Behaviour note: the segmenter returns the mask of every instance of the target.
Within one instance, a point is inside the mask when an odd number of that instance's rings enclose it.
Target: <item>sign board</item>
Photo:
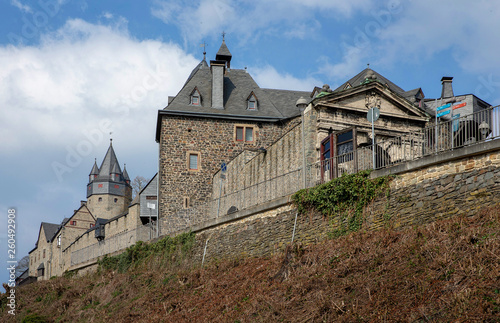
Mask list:
[[[155,209],[155,204],[153,203],[147,203],[147,208],[154,209]]]
[[[452,107],[452,111],[453,110],[466,106],[468,104],[465,102],[460,104],[459,104]]]
[[[453,131],[454,132],[458,131],[459,127],[459,122],[460,124],[459,120],[460,114],[457,114],[453,116],[453,121],[452,125]]]
[[[436,108],[436,111],[440,111],[448,108],[451,107],[451,103],[447,103],[449,104],[443,105],[441,106]]]
[[[451,113],[451,110],[448,110],[438,113],[436,117],[438,118],[448,114]]]
[[[221,169],[222,173],[226,173],[227,169],[227,165],[224,161],[221,165]]]
[[[372,123],[378,120],[378,119],[380,115],[380,111],[377,107],[373,107],[368,111],[367,116],[368,121]]]

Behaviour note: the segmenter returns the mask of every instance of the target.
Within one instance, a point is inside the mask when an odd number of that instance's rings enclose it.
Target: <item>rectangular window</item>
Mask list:
[[[235,140],[238,141],[249,142],[253,142],[254,140],[254,131],[253,127],[241,126],[237,126],[235,130]]]
[[[253,140],[253,128],[249,128],[251,127],[245,129],[245,141],[248,142],[252,142]]]
[[[43,249],[43,258],[47,257],[46,256],[46,251],[47,250]]]
[[[192,96],[192,105],[198,105],[199,103],[199,98],[196,96]]]
[[[255,110],[256,108],[256,102],[251,100],[249,101],[248,102],[248,109],[251,110]]]
[[[195,153],[190,153],[189,156],[189,162],[188,160],[189,166],[189,170],[199,170],[199,154]]]
[[[57,238],[57,246],[61,246],[61,236],[60,234]]]
[[[74,221],[70,221],[70,225],[76,226],[76,221],[72,220]]]
[[[243,127],[236,127],[236,141],[243,141],[243,137],[244,129]]]

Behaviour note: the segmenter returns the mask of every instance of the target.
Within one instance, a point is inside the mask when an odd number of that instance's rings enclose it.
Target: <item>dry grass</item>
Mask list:
[[[284,256],[267,258],[254,258],[214,262],[203,268],[193,268],[187,263],[175,268],[154,268],[150,265],[124,274],[107,272],[75,279],[59,278],[18,288],[18,318],[34,312],[60,322],[205,322],[351,322],[355,321],[378,322],[500,322],[500,206],[479,212],[475,217],[460,217],[402,230],[386,230],[374,232],[361,232],[307,247],[299,245],[289,246]],[[0,320],[7,318],[5,311],[0,314]]]

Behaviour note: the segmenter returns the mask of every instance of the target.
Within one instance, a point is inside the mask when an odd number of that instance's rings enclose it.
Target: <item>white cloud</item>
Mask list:
[[[22,4],[20,0],[11,0],[11,4],[19,9],[24,12],[31,13],[33,12],[32,8],[28,5]]]
[[[51,34],[44,35],[39,46],[0,46],[0,92],[0,137],[10,139],[0,141],[0,148],[3,152],[12,153],[43,147],[59,147],[63,149],[69,144],[75,145],[86,139],[82,132],[98,129],[98,123],[102,120],[109,120],[116,137],[123,136],[122,140],[130,143],[131,147],[147,142],[154,144],[154,132],[157,110],[166,105],[168,95],[175,95],[184,80],[198,61],[184,52],[175,44],[151,40],[138,41],[129,36],[125,20],[112,26],[92,24],[76,19],[68,21],[62,28]]]
[[[464,70],[471,72],[490,72],[492,67],[500,67],[500,56],[496,53],[500,52],[500,44],[497,32],[500,28],[500,7],[494,2],[487,0],[476,0],[473,5],[467,1],[456,1],[450,0],[438,1],[425,0],[408,2],[400,17],[383,31],[380,36],[382,46],[386,47],[390,54],[389,59],[408,56],[412,59],[427,58],[446,50],[451,51],[450,59],[457,61]]]
[[[239,37],[247,39],[251,38],[255,39],[261,34],[267,34],[272,33],[276,36],[282,36],[303,39],[306,34],[311,35],[321,27],[314,15],[318,14],[331,14],[331,19],[350,16],[356,11],[367,11],[373,6],[370,0],[349,1],[339,0],[330,1],[326,0],[304,1],[295,0],[291,2],[287,0],[271,1],[259,0],[249,1],[241,0],[237,1],[221,0],[202,0],[194,5],[190,2],[175,0],[157,0],[151,9],[152,15],[167,23],[178,27],[186,41],[198,41],[209,35],[225,30],[232,33],[237,33]]]
[[[250,72],[259,86],[263,88],[282,89],[290,90],[311,91],[316,86],[322,85],[321,81],[312,77],[308,77],[304,79],[299,79],[287,73],[281,74],[272,66],[267,66],[260,68],[250,68]]]

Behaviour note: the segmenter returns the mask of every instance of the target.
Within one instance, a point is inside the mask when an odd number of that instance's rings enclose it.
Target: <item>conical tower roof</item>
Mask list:
[[[110,174],[114,173],[115,174],[120,174],[122,173],[115,153],[112,145],[112,141],[110,141],[110,145],[101,165],[99,169],[99,178],[102,179],[108,179],[110,178]]]
[[[96,162],[96,158],[92,169],[89,175],[98,175],[99,173],[99,169]]]
[[[126,165],[124,165],[123,176],[124,180],[126,181],[130,181],[130,179],[128,173],[126,169]]]

